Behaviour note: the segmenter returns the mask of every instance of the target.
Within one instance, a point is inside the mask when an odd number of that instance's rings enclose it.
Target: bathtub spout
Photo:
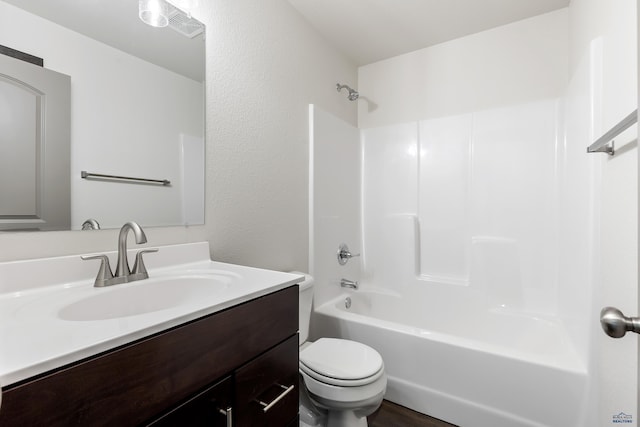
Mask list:
[[[349,279],[342,278],[340,282],[341,287],[355,289],[353,290],[357,290],[359,285],[357,281],[347,280]]]

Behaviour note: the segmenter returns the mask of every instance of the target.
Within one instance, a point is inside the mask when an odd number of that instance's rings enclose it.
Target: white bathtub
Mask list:
[[[419,299],[408,299],[371,292],[356,291],[341,296],[315,309],[314,331],[317,335],[347,338],[368,344],[382,354],[389,380],[386,399],[463,427],[578,427],[584,424],[587,373],[584,365],[576,355],[561,322],[500,310],[461,311],[445,304],[427,310],[416,303]],[[346,297],[351,297],[351,308],[344,307]]]

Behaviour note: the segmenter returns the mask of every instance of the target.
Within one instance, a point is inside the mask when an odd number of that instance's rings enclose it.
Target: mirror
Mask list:
[[[0,0],[0,45],[41,58],[45,69],[68,76],[70,80],[69,168],[70,212],[66,225],[40,227],[26,216],[17,224],[0,208],[0,231],[66,229],[80,230],[86,220],[93,219],[103,228],[118,228],[127,221],[134,220],[145,226],[172,226],[204,223],[204,68],[205,58],[204,25],[171,5],[170,26],[162,28],[149,27],[138,18],[138,2],[134,0]],[[34,190],[35,197],[44,197],[45,190]],[[3,197],[0,205],[12,205]],[[143,178],[140,182],[121,178]],[[0,77],[8,72],[0,67]],[[39,206],[40,198],[32,204]],[[42,163],[43,170],[50,168]]]

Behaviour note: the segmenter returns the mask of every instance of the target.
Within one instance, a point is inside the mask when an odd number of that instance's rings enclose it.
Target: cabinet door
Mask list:
[[[232,426],[232,419],[233,415],[232,404],[232,378],[228,377],[198,394],[148,425],[154,427],[225,427]]]
[[[293,336],[236,371],[236,399],[237,415],[235,419],[238,427],[255,427],[262,426],[285,427],[298,415],[298,385],[298,334]]]

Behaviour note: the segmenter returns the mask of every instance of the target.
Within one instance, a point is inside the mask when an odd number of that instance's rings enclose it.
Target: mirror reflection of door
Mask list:
[[[5,55],[0,55],[0,230],[63,230],[70,227],[70,77]]]

